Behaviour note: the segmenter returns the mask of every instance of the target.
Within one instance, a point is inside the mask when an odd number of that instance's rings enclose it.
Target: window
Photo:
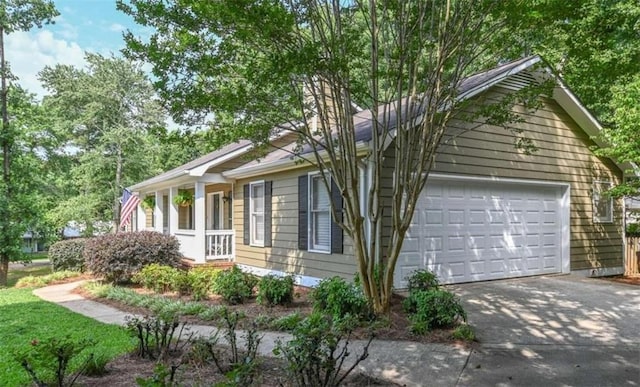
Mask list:
[[[264,182],[250,183],[250,200],[249,204],[250,210],[250,245],[264,246],[265,228],[265,186]]]
[[[331,218],[330,195],[321,175],[316,173],[309,175],[309,250],[328,253],[331,252]]]
[[[609,196],[605,194],[612,186],[612,183],[605,181],[594,181],[593,186],[593,218],[595,223],[609,223],[613,222],[613,199]]]

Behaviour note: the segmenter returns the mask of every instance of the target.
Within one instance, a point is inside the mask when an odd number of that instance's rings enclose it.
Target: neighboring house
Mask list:
[[[44,243],[41,239],[37,232],[30,231],[26,231],[23,235],[22,240],[23,240],[22,245],[22,253],[34,253],[44,251],[45,247]]]
[[[624,168],[607,159],[596,157],[590,150],[601,126],[559,79],[551,98],[543,97],[543,107],[533,114],[522,111],[526,122],[517,124],[540,150],[530,156],[514,149],[514,134],[502,128],[484,125],[468,132],[464,122],[453,122],[450,128],[450,143],[441,148],[426,188],[422,195],[396,268],[395,287],[405,287],[405,276],[413,270],[427,268],[434,271],[444,283],[453,283],[546,274],[576,272],[591,276],[623,272],[622,202],[599,194],[621,180]],[[233,260],[244,269],[260,274],[275,273],[295,273],[300,283],[313,284],[321,278],[337,275],[350,279],[357,270],[350,240],[330,221],[329,200],[339,200],[340,196],[326,191],[313,167],[295,162],[286,150],[276,150],[257,160],[251,160],[252,144],[241,140],[175,169],[129,187],[143,198],[153,196],[156,202],[151,210],[138,209],[137,227],[173,234],[178,238],[185,256],[202,263],[217,259]],[[541,59],[534,55],[468,78],[462,85],[463,98],[473,98],[483,93],[503,93],[512,91],[534,80]],[[360,111],[355,117],[361,147],[365,152],[370,133],[370,111]],[[193,195],[193,201],[180,206],[173,203],[173,198],[187,191]],[[383,172],[391,177],[394,154],[389,147]],[[293,142],[294,138],[286,133],[274,140],[279,147]],[[366,186],[370,165],[361,162],[362,186]],[[385,244],[385,234],[379,239]]]

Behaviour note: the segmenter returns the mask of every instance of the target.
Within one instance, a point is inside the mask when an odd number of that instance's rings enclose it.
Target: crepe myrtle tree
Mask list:
[[[488,65],[482,44],[506,18],[494,6],[496,2],[481,0],[398,0],[342,1],[301,0],[222,2],[199,0],[171,4],[150,0],[118,1],[118,8],[155,31],[148,40],[126,32],[127,56],[152,63],[156,88],[171,110],[175,120],[186,123],[197,123],[207,116],[216,118],[209,125],[222,142],[240,138],[252,139],[257,145],[266,144],[273,132],[285,129],[298,134],[298,146],[292,151],[299,159],[318,167],[327,189],[334,183],[342,198],[342,208],[332,208],[333,218],[353,242],[353,253],[364,293],[376,313],[383,314],[389,311],[395,266],[420,193],[423,189],[449,122],[467,111],[468,104],[459,97],[459,88],[465,76]],[[509,108],[517,99],[512,98],[475,111],[493,124],[516,120]],[[383,197],[383,166],[387,147],[395,150],[390,199]],[[361,203],[360,163],[368,163],[372,166],[367,203]],[[370,109],[365,118],[371,123],[368,134],[356,131],[355,105]],[[518,145],[530,149],[530,144],[521,137]],[[361,138],[367,138],[367,147],[359,146]],[[390,220],[383,229],[383,216]]]
[[[0,113],[2,121],[0,132],[0,146],[2,154],[2,179],[0,183],[0,219],[3,219],[0,223],[0,286],[5,286],[7,282],[8,269],[9,261],[18,260],[21,256],[20,248],[22,235],[20,224],[20,213],[14,209],[20,207],[15,205],[16,196],[13,192],[21,185],[12,174],[12,162],[16,133],[16,129],[12,127],[8,107],[9,84],[16,79],[11,75],[9,67],[5,57],[4,40],[5,36],[16,31],[27,31],[34,27],[40,27],[44,24],[51,23],[55,17],[59,14],[50,0],[8,0],[0,2]]]

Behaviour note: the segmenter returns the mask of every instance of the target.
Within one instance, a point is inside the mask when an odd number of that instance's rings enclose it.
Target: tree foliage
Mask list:
[[[65,190],[73,193],[65,195],[53,213],[58,223],[63,225],[72,220],[83,221],[90,233],[95,220],[112,220],[115,224],[119,224],[119,200],[123,187],[158,172],[158,161],[153,159],[157,153],[158,141],[148,134],[163,127],[164,114],[154,95],[152,86],[138,65],[124,59],[88,53],[86,57],[87,68],[81,69],[66,65],[45,68],[39,75],[49,94],[44,100],[44,104],[49,110],[58,112],[57,133],[63,141],[62,147],[72,161]]]
[[[12,125],[9,108],[9,98],[10,82],[15,79],[11,74],[5,57],[4,40],[5,35],[18,31],[25,31],[35,27],[40,27],[45,23],[50,23],[58,13],[51,0],[7,0],[0,3],[0,107],[2,119],[2,125],[0,133],[0,146],[2,154],[2,180],[0,184],[0,234],[0,286],[6,285],[9,261],[21,258],[21,246],[23,233],[25,226],[23,222],[24,216],[21,211],[29,206],[24,202],[24,185],[28,175],[14,174],[13,165],[16,157],[21,157],[17,150],[16,138],[20,134],[16,127]]]

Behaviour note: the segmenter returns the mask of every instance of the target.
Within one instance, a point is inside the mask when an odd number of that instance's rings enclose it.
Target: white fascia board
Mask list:
[[[175,172],[164,177],[160,180],[150,184],[146,184],[145,181],[135,184],[127,188],[131,191],[145,191],[149,187],[154,187],[159,185],[163,185],[167,181],[182,177],[188,172],[184,170],[180,170]],[[152,179],[147,179],[150,180]]]
[[[496,77],[492,78],[461,94],[456,97],[456,101],[460,102],[473,97],[485,91],[505,79],[514,74],[516,74],[540,62],[541,60],[540,56],[535,56],[529,60],[510,70]]]
[[[598,136],[603,128],[599,122],[581,103],[578,99],[564,83],[556,77],[557,85],[554,89],[552,97],[569,115],[588,136],[600,147],[605,147],[608,145]],[[637,166],[631,163],[619,163],[612,159],[621,171],[625,172],[629,170],[638,171]]]
[[[236,179],[262,175],[268,173],[279,172],[313,165],[303,159],[299,159],[292,155],[291,157],[261,164],[255,164],[247,166],[242,166],[235,169],[223,172],[222,175],[226,178]],[[361,142],[356,145],[356,154],[359,156],[366,155],[370,150],[368,142]],[[320,156],[324,156],[325,152],[320,152]],[[307,154],[312,157],[314,156],[311,152]]]
[[[223,163],[239,156],[253,149],[253,144],[249,144],[246,146],[238,149],[222,156],[205,163],[199,166],[186,171],[190,176],[194,176],[199,177],[203,176],[209,168]]]
[[[135,189],[135,192],[142,193],[148,193],[167,190],[173,187],[180,187],[186,185],[191,185],[200,182],[207,184],[226,183],[232,183],[232,180],[227,179],[220,173],[207,173],[200,177],[188,175],[185,170],[180,176],[172,179],[159,182],[152,184],[139,187]]]

